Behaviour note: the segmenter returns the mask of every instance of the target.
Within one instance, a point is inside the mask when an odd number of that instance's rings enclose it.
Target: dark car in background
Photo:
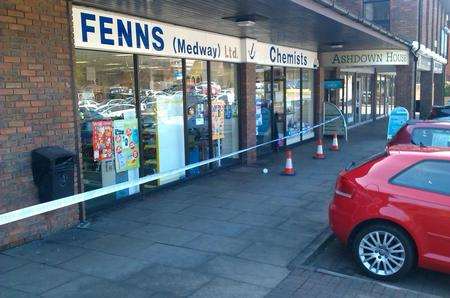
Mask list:
[[[429,119],[435,119],[445,121],[450,121],[450,105],[445,105],[447,106],[433,106],[430,114],[428,118]]]
[[[430,147],[450,147],[450,122],[447,122],[435,120],[409,120],[397,133],[387,145],[388,148],[396,145],[405,144],[409,144]]]

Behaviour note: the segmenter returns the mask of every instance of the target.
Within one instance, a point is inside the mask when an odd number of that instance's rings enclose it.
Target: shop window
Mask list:
[[[314,107],[313,102],[314,104],[313,97],[314,99],[313,90],[314,86],[313,77],[313,70],[309,69],[302,69],[302,90],[301,94],[302,98],[302,128],[303,130],[311,128],[314,124]],[[309,139],[314,137],[314,131],[310,129],[307,133],[303,134],[303,140]]]
[[[390,30],[390,0],[364,0],[364,17],[368,20],[377,25],[387,30]]]
[[[133,56],[129,54],[122,54],[83,50],[76,50],[75,77],[75,82],[78,101],[78,109],[81,121],[82,174],[84,190],[87,191],[138,178],[139,158],[139,140],[135,106],[134,85]],[[115,197],[124,197],[139,190],[134,188],[115,193]],[[101,204],[102,200],[96,200],[88,201],[88,207],[96,208],[93,204]]]
[[[270,66],[266,66],[256,65],[256,80],[255,93],[256,115],[256,132],[257,144],[261,144],[272,140],[272,88],[271,90],[272,82],[272,74]],[[266,146],[263,148],[258,148],[258,153],[260,154],[265,153],[270,151],[271,146]]]
[[[289,136],[299,134],[301,130],[301,112],[300,89],[300,69],[296,68],[287,68],[286,71],[286,135]],[[286,144],[289,145],[300,141],[302,136],[298,135],[298,136],[293,137],[286,140]]]
[[[286,122],[285,117],[285,109],[284,104],[285,100],[284,95],[285,97],[285,86],[284,67],[273,67],[273,94],[274,96],[273,100],[274,122],[275,120],[274,127],[274,136],[276,139],[284,137],[285,133],[285,126]],[[284,141],[280,141],[275,145],[279,147],[284,145]]]
[[[187,119],[187,152],[188,164],[192,164],[201,161],[206,160],[210,158],[210,148],[211,146],[210,139],[208,89],[207,70],[207,62],[198,60],[185,60],[186,66],[186,102],[185,111]],[[202,167],[189,170],[188,175],[194,175],[199,174],[209,168],[207,165]],[[214,85],[211,88],[211,94],[219,93],[218,86]]]
[[[236,64],[221,62],[210,62],[210,72],[211,80],[210,84],[211,96],[211,122],[214,156],[219,156],[237,151],[239,148],[238,105],[237,88],[237,75]],[[217,163],[220,165],[225,162],[229,162],[238,159],[238,155],[225,159]]]
[[[144,176],[161,172],[165,172],[183,167],[185,163],[184,136],[183,99],[182,76],[182,60],[162,57],[144,56],[139,56],[139,87],[140,107],[141,111],[140,116],[142,151],[142,165],[141,174]],[[179,174],[161,180],[148,183],[144,187],[149,188],[179,179],[184,175]]]

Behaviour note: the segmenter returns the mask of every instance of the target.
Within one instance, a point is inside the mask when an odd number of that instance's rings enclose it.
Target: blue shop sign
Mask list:
[[[400,129],[409,119],[409,113],[407,109],[403,107],[396,107],[391,112],[389,116],[388,128],[387,131],[387,140],[391,140]]]
[[[324,83],[324,89],[328,90],[332,90],[339,89],[343,88],[344,84],[343,80],[339,79],[335,80],[325,80]]]

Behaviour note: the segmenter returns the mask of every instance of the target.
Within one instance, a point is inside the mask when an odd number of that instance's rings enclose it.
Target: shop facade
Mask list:
[[[2,51],[0,55],[0,101],[2,112],[0,163],[0,185],[4,191],[0,196],[0,214],[40,203],[31,168],[31,151],[40,147],[58,145],[76,153],[74,184],[76,193],[89,191],[150,175],[165,172],[277,139],[283,136],[294,136],[282,142],[272,143],[246,154],[238,155],[137,187],[126,189],[104,198],[91,200],[84,206],[75,205],[6,225],[0,232],[0,247],[17,244],[63,228],[75,225],[85,218],[83,214],[111,202],[152,191],[191,177],[197,177],[228,165],[253,162],[262,155],[284,146],[291,146],[320,137],[320,130],[309,129],[323,120],[324,81],[330,78],[342,80],[346,87],[336,91],[336,103],[354,124],[365,123],[377,109],[373,102],[382,88],[374,83],[379,76],[394,75],[390,69],[379,69],[376,64],[331,66],[317,53],[330,52],[330,40],[345,41],[349,49],[391,48],[407,50],[407,44],[313,1],[285,1],[280,5],[274,2],[249,3],[253,17],[244,21],[239,17],[242,9],[227,2],[214,3],[203,0],[204,5],[188,1],[172,4],[134,2],[128,6],[94,0],[67,1],[49,0],[35,0],[25,6],[14,0],[7,0],[0,3]],[[379,101],[379,116],[387,108],[384,99]],[[313,24],[322,23],[325,32],[319,33]],[[298,35],[298,28],[302,28],[304,34]],[[225,12],[233,18],[224,17]]]
[[[274,148],[290,145],[313,138],[315,133],[310,129],[314,123],[313,72],[318,59],[315,52],[266,44],[251,40],[220,35],[129,16],[74,5],[72,11],[75,46],[75,82],[81,141],[81,166],[80,177],[82,191],[88,191],[158,173],[165,172],[238,151],[241,147],[240,89],[239,70],[243,63],[255,63],[255,113],[246,121],[256,121],[256,144],[262,144],[285,136],[296,135],[295,137],[259,148],[258,153],[269,153]],[[240,156],[236,155],[220,161],[189,170],[184,173],[151,182],[135,188],[118,192],[102,200],[96,200],[87,204],[88,209],[96,209],[102,201],[112,203],[111,197],[119,199],[169,183],[205,173],[214,169],[239,162]],[[309,130],[303,135],[298,134],[303,130]]]

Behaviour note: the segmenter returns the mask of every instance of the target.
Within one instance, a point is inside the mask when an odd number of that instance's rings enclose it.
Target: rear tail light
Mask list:
[[[335,194],[342,197],[347,198],[352,198],[353,190],[353,188],[349,181],[342,176],[339,176],[339,177],[336,182],[335,189]]]

